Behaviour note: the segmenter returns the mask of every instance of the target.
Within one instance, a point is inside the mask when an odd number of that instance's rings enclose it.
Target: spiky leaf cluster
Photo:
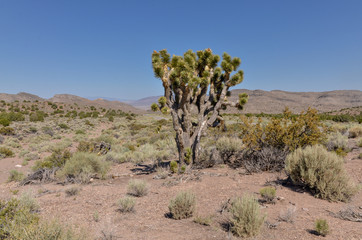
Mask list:
[[[224,53],[220,68],[218,65],[220,58],[219,56],[212,53],[211,49],[206,49],[195,53],[191,50],[186,51],[183,56],[172,56],[166,51],[168,50],[154,51],[152,55],[152,65],[156,77],[161,79],[165,88],[170,87],[174,95],[176,104],[181,104],[187,102],[196,102],[196,98],[200,98],[207,90],[210,85],[209,99],[213,106],[219,101],[222,91],[226,87],[228,88],[236,85],[242,82],[244,75],[243,71],[238,69],[241,63],[241,59],[236,57],[232,58],[229,54]],[[235,105],[241,108],[247,101],[247,95],[239,96],[239,102]],[[153,111],[162,110],[163,106],[159,103],[159,105],[153,104],[151,107]],[[238,71],[233,75],[230,74],[235,71]],[[226,98],[221,100],[227,100]]]

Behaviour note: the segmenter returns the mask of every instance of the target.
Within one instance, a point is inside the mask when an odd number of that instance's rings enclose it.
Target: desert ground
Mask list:
[[[35,199],[39,207],[37,214],[45,221],[54,219],[62,224],[87,235],[86,239],[236,239],[240,239],[229,230],[230,213],[226,210],[232,199],[249,194],[260,200],[260,209],[265,218],[259,234],[251,239],[362,239],[362,229],[361,222],[338,218],[340,211],[353,208],[356,213],[362,214],[362,191],[358,191],[348,202],[333,202],[314,197],[308,189],[295,185],[287,181],[288,177],[285,171],[250,173],[242,167],[232,167],[227,164],[220,164],[207,168],[189,168],[183,173],[171,173],[169,166],[170,161],[177,160],[177,151],[170,117],[165,115],[144,113],[134,114],[107,114],[98,107],[99,115],[81,118],[58,116],[65,113],[50,114],[42,121],[29,121],[27,116],[24,121],[15,121],[10,124],[15,133],[1,136],[1,146],[11,150],[14,155],[0,159],[0,199],[5,201],[26,194]],[[102,153],[98,152],[97,157],[108,164],[109,170],[104,174],[89,175],[89,179],[71,181],[56,176],[41,180],[37,179],[24,182],[24,178],[32,175],[41,162],[50,157],[57,149],[63,152],[67,149],[72,155],[80,150],[81,142],[103,142],[110,145],[111,149]],[[362,183],[361,137],[348,137],[348,130],[354,127],[361,127],[360,123],[353,122],[341,123],[325,121],[327,125],[340,129],[347,144],[343,157],[346,170],[352,181],[357,185]],[[169,216],[169,201],[182,191],[189,191],[196,195],[196,209],[192,216],[186,219],[176,220]],[[129,195],[129,182],[134,179],[145,180],[147,187],[146,195],[139,197],[131,197],[135,200],[134,212],[120,212],[118,200]],[[315,234],[314,223],[319,218],[327,219],[330,231],[325,237]],[[259,190],[269,185],[276,189],[276,196],[271,203],[263,203]],[[212,131],[203,136],[204,144],[210,144],[218,138],[218,132]],[[226,124],[241,124],[238,116],[230,115],[226,120]],[[74,110],[67,104],[58,104],[57,109]],[[18,179],[11,179],[13,169],[23,175]],[[205,225],[198,223],[195,218],[208,219]],[[96,111],[84,106],[80,111]],[[43,104],[49,108],[49,112],[53,111],[49,102]],[[33,103],[25,103],[30,107]],[[10,106],[3,108],[9,110]]]

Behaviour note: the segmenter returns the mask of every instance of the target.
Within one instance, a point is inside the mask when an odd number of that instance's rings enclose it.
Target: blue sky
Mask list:
[[[245,72],[244,82],[236,88],[272,90],[277,89],[291,91],[325,91],[341,89],[362,89],[362,0],[307,0],[299,1],[295,0],[203,1],[171,1],[71,0],[54,1],[46,0],[0,0],[0,92],[15,93],[22,91],[28,92],[44,97],[50,97],[58,93],[68,93],[86,97],[91,96],[114,97],[124,99],[136,99],[148,96],[161,95],[163,91],[160,80],[154,78],[151,66],[151,54],[153,50],[167,49],[171,54],[180,55],[189,49],[198,50],[210,48],[216,53],[221,55],[225,52],[242,59],[241,69]]]

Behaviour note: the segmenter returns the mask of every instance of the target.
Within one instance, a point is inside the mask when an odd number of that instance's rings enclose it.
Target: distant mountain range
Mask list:
[[[239,93],[246,92],[249,96],[249,100],[242,112],[247,113],[281,113],[285,107],[289,107],[291,111],[298,113],[310,107],[316,108],[319,112],[326,112],[338,110],[345,108],[358,107],[362,106],[362,91],[356,90],[341,90],[322,92],[290,92],[278,90],[269,91],[259,90],[236,89],[231,91],[231,96],[228,98],[232,101],[236,101]],[[129,100],[120,101],[116,98],[91,98],[92,100],[69,94],[58,94],[49,99],[44,99],[32,94],[22,92],[17,94],[12,94],[0,93],[0,99],[7,102],[20,101],[47,101],[67,103],[76,103],[82,106],[93,106],[106,108],[119,109],[126,112],[143,113],[150,109],[150,105],[158,100],[159,96],[153,96],[140,99],[135,101]],[[231,109],[227,112],[234,113],[238,113],[237,109]]]

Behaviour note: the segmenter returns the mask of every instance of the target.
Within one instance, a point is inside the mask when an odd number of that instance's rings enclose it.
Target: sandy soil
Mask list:
[[[0,199],[9,198],[14,195],[10,190],[19,190],[19,194],[30,191],[36,198],[41,208],[40,213],[44,218],[58,218],[63,222],[86,230],[93,239],[104,239],[104,235],[111,236],[115,239],[156,240],[171,239],[175,240],[188,239],[237,239],[222,226],[227,221],[227,212],[220,213],[222,206],[229,199],[249,192],[259,198],[259,191],[266,183],[274,180],[287,178],[283,174],[275,173],[264,173],[249,175],[245,175],[243,169],[233,169],[223,166],[210,169],[196,170],[181,177],[169,177],[165,179],[154,179],[155,173],[148,172],[146,167],[138,166],[128,163],[113,166],[108,180],[94,180],[91,184],[83,185],[77,185],[81,190],[78,195],[69,197],[65,194],[65,190],[75,185],[69,185],[64,186],[54,183],[20,186],[16,183],[5,183],[9,170],[14,169],[15,164],[21,164],[21,160],[16,158],[0,159]],[[333,203],[323,200],[314,198],[310,193],[289,186],[277,185],[277,196],[281,199],[274,204],[262,205],[262,212],[266,214],[267,223],[263,227],[260,235],[253,239],[334,239],[353,240],[362,239],[362,223],[346,221],[333,217],[330,212],[335,213],[349,206],[362,207],[362,190],[348,203]],[[212,226],[204,226],[193,222],[193,218],[182,220],[174,220],[167,217],[169,202],[179,191],[189,190],[197,195],[197,211],[195,215],[206,216],[212,216]],[[127,194],[127,184],[130,179],[145,179],[149,185],[149,191],[147,195],[136,199],[135,212],[123,214],[117,211],[116,201]],[[362,148],[354,147],[346,157],[346,168],[354,182],[362,184],[362,160],[357,158]],[[319,218],[327,219],[331,230],[330,234],[325,237],[313,235],[314,221]],[[279,221],[278,217],[289,207],[296,207],[294,223]],[[24,172],[28,171],[29,166],[18,169]],[[350,144],[355,145],[354,139]]]

